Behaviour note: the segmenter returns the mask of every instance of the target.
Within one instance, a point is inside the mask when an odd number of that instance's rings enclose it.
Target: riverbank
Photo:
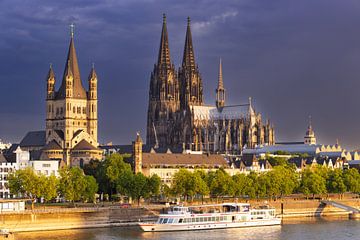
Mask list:
[[[39,208],[32,211],[28,210],[20,213],[9,213],[0,215],[0,229],[8,229],[12,232],[41,231],[75,229],[113,227],[134,226],[140,221],[154,221],[164,205],[146,205],[146,207],[132,208],[122,208],[119,206],[97,207],[63,208],[47,208],[45,209]],[[333,216],[348,217],[350,212],[330,206],[322,204],[320,200],[281,200],[268,202],[269,205],[276,208],[277,214],[284,219]],[[335,201],[355,208],[360,209],[360,199],[346,199],[340,200],[336,199]],[[249,201],[254,206],[259,206],[267,202],[261,201]]]

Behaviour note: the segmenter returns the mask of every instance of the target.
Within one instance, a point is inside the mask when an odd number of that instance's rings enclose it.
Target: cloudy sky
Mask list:
[[[319,141],[326,144],[335,143],[337,138],[341,144],[351,148],[359,148],[360,122],[360,13],[360,2],[356,0],[273,0],[184,1],[154,0],[85,0],[39,1],[1,0],[0,8],[0,138],[6,141],[18,142],[28,130],[40,130],[45,128],[45,77],[51,62],[54,67],[58,87],[62,77],[69,40],[69,23],[76,23],[75,36],[77,52],[84,86],[93,61],[99,77],[99,141],[103,143],[110,142],[127,145],[135,136],[137,130],[145,137],[148,90],[150,73],[157,58],[163,13],[167,14],[168,28],[172,61],[178,67],[181,62],[184,43],[187,17],[191,16],[192,30],[196,59],[203,77],[206,103],[213,104],[220,56],[223,61],[224,79],[228,104],[244,103],[251,95],[257,111],[275,124],[277,141],[300,141],[307,127],[308,115],[312,116],[313,125]]]

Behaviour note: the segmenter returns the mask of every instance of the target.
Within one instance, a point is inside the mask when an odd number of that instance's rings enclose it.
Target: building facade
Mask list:
[[[98,146],[98,133],[97,84],[98,78],[94,66],[92,66],[88,79],[88,89],[86,90],[83,85],[80,74],[74,40],[74,33],[72,28],[69,48],[67,58],[65,64],[65,68],[60,87],[56,92],[55,86],[56,80],[54,71],[51,65],[47,77],[46,120],[46,129],[45,133],[46,145],[43,149],[44,153],[50,158],[63,159],[67,165],[80,165],[91,159],[100,159],[102,154],[101,150],[97,148]]]
[[[234,106],[226,105],[225,92],[222,70],[222,64],[220,60],[218,82],[215,105],[205,105],[203,99],[203,81],[197,64],[196,64],[190,24],[190,19],[188,19],[183,58],[181,66],[177,71],[171,59],[166,20],[164,14],[158,59],[151,74],[150,80],[146,144],[156,147],[176,147],[181,146],[186,149],[196,151],[239,154],[244,147],[251,148],[261,144],[273,145],[275,141],[274,127],[269,122],[263,123],[261,115],[255,111],[250,98],[248,103]]]

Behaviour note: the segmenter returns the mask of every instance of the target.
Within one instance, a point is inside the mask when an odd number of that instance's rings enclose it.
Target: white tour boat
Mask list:
[[[182,206],[175,206],[170,209],[167,214],[160,214],[158,220],[154,223],[140,223],[139,225],[143,231],[147,232],[166,231],[202,230],[207,229],[237,228],[244,227],[270,226],[275,225],[281,225],[281,218],[276,217],[274,208],[266,206],[258,208],[250,208],[250,204],[244,203],[225,203],[223,204],[205,205],[188,207]]]

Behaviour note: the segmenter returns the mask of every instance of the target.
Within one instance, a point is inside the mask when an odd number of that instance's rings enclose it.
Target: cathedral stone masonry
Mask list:
[[[82,84],[74,42],[74,36],[72,28],[70,43],[64,72],[61,85],[58,91],[55,90],[55,74],[51,65],[47,77],[46,121],[46,145],[43,150],[44,154],[49,158],[63,159],[66,165],[82,165],[91,159],[101,159],[101,151],[98,147],[97,136],[98,132],[97,107],[97,75],[93,65],[88,78],[89,91],[86,91]]]
[[[166,17],[164,14],[158,59],[151,74],[150,81],[146,144],[155,147],[181,147],[185,150],[202,151],[212,153],[240,154],[243,148],[252,148],[260,144],[274,145],[275,141],[274,129],[268,120],[264,125],[260,113],[255,112],[249,97],[249,103],[238,105],[226,105],[225,98],[225,91],[222,70],[222,63],[220,59],[218,85],[216,91],[216,97],[215,106],[204,105],[203,98],[203,82],[195,57],[191,31],[190,19],[188,18],[185,41],[183,60],[181,66],[177,72],[171,59],[166,21]]]

